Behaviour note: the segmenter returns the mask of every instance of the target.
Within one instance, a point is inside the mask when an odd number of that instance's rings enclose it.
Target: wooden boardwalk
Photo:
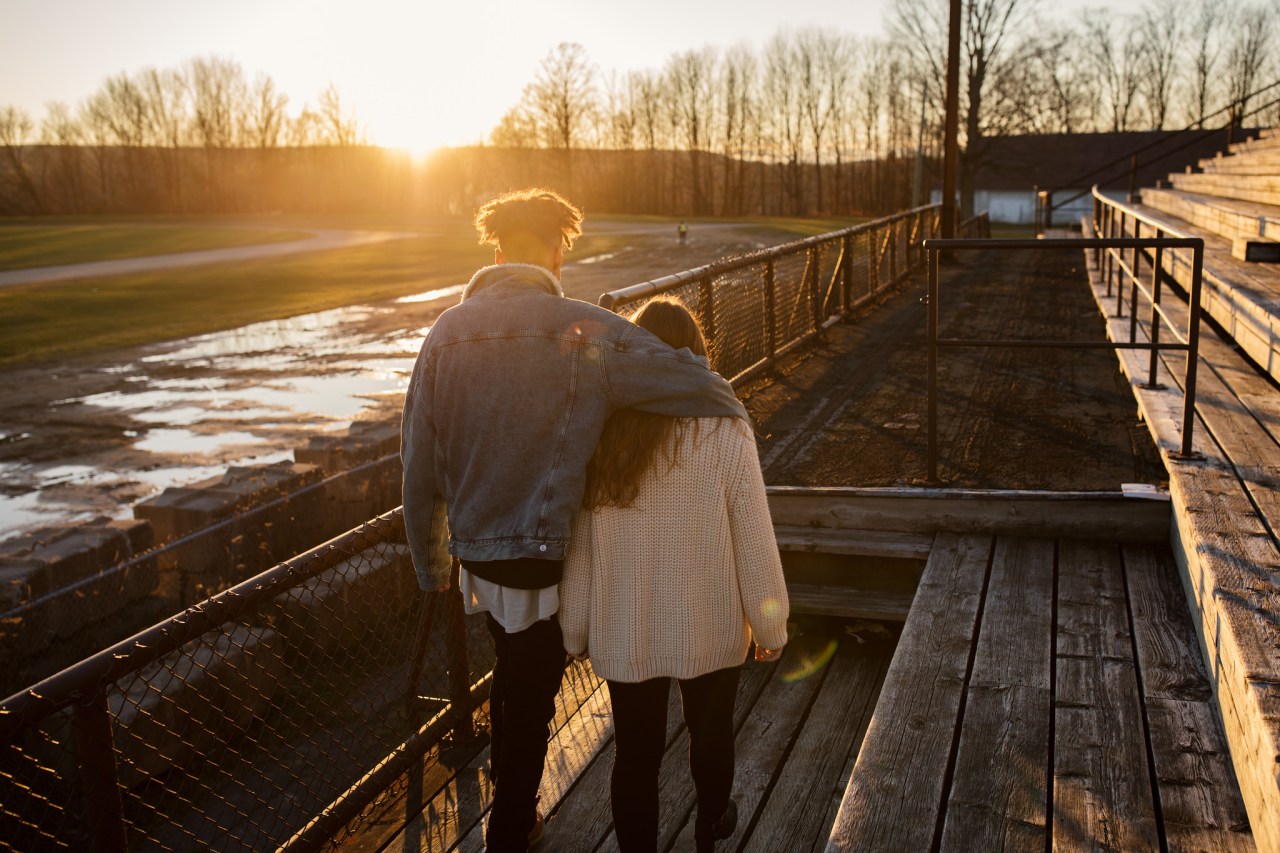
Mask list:
[[[809,619],[780,664],[746,666],[736,705],[738,830],[719,850],[968,850],[989,848],[1158,849],[1252,850],[1253,843],[1174,564],[1163,546],[940,533],[899,643],[856,640],[841,620]],[[574,667],[567,677],[541,791],[541,808],[551,814],[543,849],[549,851],[616,851],[609,810],[612,734],[607,689],[584,668]],[[379,851],[479,851],[488,801],[487,747],[416,775],[344,849]],[[660,850],[692,850],[693,795],[677,692],[673,690],[661,784]]]

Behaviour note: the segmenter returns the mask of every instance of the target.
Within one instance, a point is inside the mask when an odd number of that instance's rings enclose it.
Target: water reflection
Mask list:
[[[11,411],[0,440],[17,444],[39,432],[38,463],[30,461],[32,449],[22,444],[23,459],[0,465],[0,539],[41,526],[79,521],[95,516],[128,517],[133,503],[165,488],[217,476],[229,466],[285,461],[315,433],[340,430],[374,410],[397,410],[430,318],[457,298],[464,284],[431,290],[386,304],[355,306],[255,324],[151,347],[139,359],[96,366],[96,373],[104,378],[94,393],[44,401],[26,424]],[[46,432],[52,420],[69,425],[65,442]]]

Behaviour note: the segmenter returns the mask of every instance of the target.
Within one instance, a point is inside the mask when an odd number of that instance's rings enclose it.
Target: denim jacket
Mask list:
[[[408,541],[420,584],[427,590],[447,581],[450,554],[476,561],[529,557],[562,560],[585,486],[585,468],[610,413],[627,406],[671,416],[747,416],[728,382],[687,349],[675,350],[622,317],[585,302],[564,297],[558,281],[548,270],[532,265],[504,264],[480,269],[465,289],[460,303],[441,314],[423,342],[408,389],[402,423],[403,505]],[[448,508],[448,546],[444,549],[442,497]]]

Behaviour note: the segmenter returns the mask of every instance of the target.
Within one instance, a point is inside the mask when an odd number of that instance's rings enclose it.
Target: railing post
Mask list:
[[[1146,388],[1155,389],[1160,387],[1157,380],[1161,319],[1158,308],[1161,295],[1161,272],[1163,247],[1157,246],[1155,250],[1152,280],[1151,342],[1153,347],[1150,353],[1149,376]]]
[[[815,332],[821,329],[822,322],[822,308],[821,304],[822,298],[820,282],[818,250],[815,246],[807,250],[806,255],[805,283],[808,288],[813,328]]]
[[[467,645],[465,616],[459,583],[460,561],[456,557],[452,560],[450,589],[442,593],[445,597],[444,605],[446,620],[445,635],[451,709],[454,713],[453,731],[456,738],[463,740],[470,738],[474,734],[470,704],[470,665]]]
[[[771,371],[776,363],[777,353],[776,291],[775,282],[775,263],[773,259],[769,259],[766,263],[765,274],[765,305],[766,337],[768,348],[769,367]]]
[[[1185,457],[1193,456],[1193,433],[1195,412],[1194,408],[1198,359],[1198,346],[1201,306],[1202,273],[1204,248],[1202,243],[1193,250],[1193,276],[1190,297],[1187,359],[1184,386],[1184,416],[1181,454]]]
[[[1135,245],[1132,256],[1130,316],[1131,320],[1130,327],[1130,342],[1136,342],[1137,304],[1138,286],[1140,274],[1140,268],[1142,253],[1141,247]],[[1134,239],[1141,239],[1142,220],[1135,219],[1134,226]],[[1122,318],[1123,314],[1122,306],[1123,288],[1119,288],[1117,316]]]
[[[90,849],[95,853],[113,853],[127,850],[127,835],[113,742],[110,713],[105,690],[101,689],[90,700],[75,707],[73,723],[86,815],[92,841]]]
[[[852,236],[846,235],[841,239],[841,252],[842,264],[840,274],[840,306],[841,315],[847,318],[851,302],[851,279],[853,240]]]
[[[939,252],[931,249],[928,254],[927,327],[928,347],[927,419],[928,423],[927,448],[927,480],[932,483],[937,481],[937,380],[938,278]]]
[[[1127,198],[1130,205],[1136,201],[1136,174],[1138,166],[1137,155],[1131,155],[1130,162],[1129,185]]]
[[[715,293],[713,282],[710,277],[704,277],[698,281],[699,302],[701,317],[701,322],[708,344],[715,348],[717,339],[715,316]]]
[[[898,278],[898,258],[900,246],[899,222],[896,220],[890,223],[889,230],[890,264],[890,282],[897,282]]]

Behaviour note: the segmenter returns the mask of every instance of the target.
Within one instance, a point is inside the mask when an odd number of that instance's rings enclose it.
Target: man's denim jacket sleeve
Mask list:
[[[636,328],[614,349],[606,353],[605,378],[614,409],[630,408],[677,417],[738,417],[747,419],[747,414],[728,381],[708,368],[706,359],[692,354],[688,349],[674,350],[646,330]]]
[[[433,418],[433,387],[426,358],[421,358],[415,368],[407,393],[403,414],[401,442],[402,469],[414,475],[403,477],[402,498],[407,538],[420,586],[425,590],[440,589],[448,584],[451,561],[447,548],[448,532],[444,500],[439,495],[436,480],[436,436]],[[418,518],[431,518],[427,530],[409,520]]]

